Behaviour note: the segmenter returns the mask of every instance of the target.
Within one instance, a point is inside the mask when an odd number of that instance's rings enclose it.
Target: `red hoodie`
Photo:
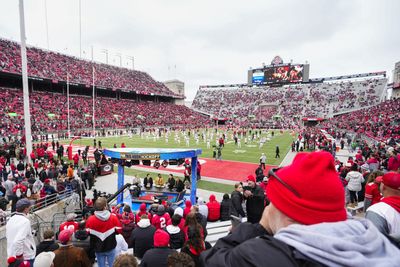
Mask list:
[[[215,195],[211,194],[209,198],[209,202],[206,204],[208,208],[208,216],[207,220],[212,222],[215,221],[219,220],[220,216],[220,204],[216,199]]]
[[[183,214],[183,216],[185,219],[187,215],[190,211],[192,204],[190,201],[191,200],[186,200],[185,202],[185,206]]]
[[[143,202],[140,206],[139,212],[136,213],[136,222],[137,224],[140,220],[142,215],[147,215],[149,220],[150,220],[151,223],[152,216],[151,213],[147,212],[146,208],[146,204],[144,203]]]

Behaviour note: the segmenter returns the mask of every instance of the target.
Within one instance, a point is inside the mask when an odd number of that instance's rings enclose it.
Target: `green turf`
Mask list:
[[[238,148],[230,138],[231,134],[228,134],[229,139],[227,140],[224,148],[222,151],[222,158],[225,160],[231,160],[243,162],[259,163],[259,159],[262,153],[266,153],[267,157],[267,164],[274,165],[279,165],[289,150],[294,137],[288,131],[281,134],[277,131],[275,131],[275,136],[265,143],[263,147],[259,150],[259,140],[255,140],[247,144],[246,145],[242,139],[242,147]],[[182,136],[180,145],[174,141],[174,134],[171,134],[169,138],[169,143],[166,143],[164,136],[154,142],[153,137],[147,139],[135,134],[132,138],[126,137],[116,137],[96,138],[97,140],[101,140],[103,148],[112,148],[116,144],[119,148],[123,142],[127,147],[148,148],[186,148],[186,144]],[[202,149],[202,155],[199,157],[208,158],[212,158],[213,154],[213,149],[207,149],[207,145],[200,139],[199,145],[196,144],[192,133],[191,135],[189,148],[198,148]],[[93,146],[93,139],[79,139],[74,142],[74,144],[81,145],[88,145]],[[275,159],[275,151],[276,145],[279,145],[281,158]],[[266,132],[262,132],[262,136],[266,136]],[[211,142],[211,146],[216,142]]]
[[[233,185],[231,185],[201,180],[197,182],[197,188],[198,188],[210,191],[225,193],[229,193],[233,191]],[[141,178],[145,177],[147,173],[150,173],[150,176],[154,178],[153,179],[157,177],[157,173],[158,174],[156,170],[143,171],[132,169],[125,168],[125,174],[128,175],[134,175]],[[168,178],[168,174],[161,174],[161,175],[166,183]]]

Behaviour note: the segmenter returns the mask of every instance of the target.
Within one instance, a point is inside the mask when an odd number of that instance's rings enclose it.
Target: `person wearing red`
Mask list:
[[[30,154],[30,157],[32,161],[35,161],[36,157],[35,153],[33,150]]]
[[[218,221],[220,217],[220,204],[216,199],[215,195],[211,194],[209,198],[209,202],[206,204],[208,208],[208,216],[207,220],[211,222]]]
[[[99,197],[96,201],[94,206],[95,210],[94,214],[89,217],[86,223],[86,227],[90,234],[90,246],[94,249],[99,267],[104,267],[106,266],[105,262],[108,261],[108,266],[112,266],[114,261],[115,255],[115,249],[117,244],[116,239],[116,234],[121,233],[122,228],[121,224],[116,215],[109,212],[107,208],[107,200],[103,197]]]
[[[390,154],[390,157],[388,161],[388,168],[387,166],[388,171],[397,171],[400,167],[400,158],[395,150],[389,149],[391,150],[388,150]]]
[[[155,226],[156,229],[164,229],[169,225],[171,224],[171,220],[170,216],[166,211],[165,213],[165,208],[163,205],[159,205],[157,211],[157,212],[153,217],[151,221],[152,225]]]
[[[189,215],[192,205],[192,204],[190,200],[186,200],[185,203],[185,207],[183,212],[183,216],[185,219],[188,213]]]
[[[78,166],[79,161],[79,157],[78,153],[76,153],[73,158],[74,164],[74,168],[77,168]]]
[[[400,234],[400,174],[395,172],[389,172],[383,175],[382,180],[380,187],[382,192],[383,197],[381,201],[369,207],[367,210],[365,217],[371,221],[378,229],[382,233],[386,235],[397,239],[398,242]]]
[[[181,207],[177,207],[174,211],[174,215],[179,215],[181,218],[180,222],[178,226],[183,232],[185,228],[185,219],[183,217],[183,209]]]
[[[382,197],[379,187],[382,180],[383,173],[380,171],[373,171],[368,177],[367,184],[366,182],[365,189],[364,208],[364,212],[372,205],[377,204],[375,203],[381,202],[380,201]]]
[[[61,224],[59,228],[59,232],[63,231],[64,230],[68,230],[72,232],[76,232],[79,228],[79,224],[73,220],[76,218],[76,214],[74,213],[68,213],[66,217],[67,221]]]
[[[139,210],[136,214],[136,222],[137,224],[140,220],[142,215],[147,215],[149,220],[151,221],[152,217],[152,214],[146,210],[146,204],[144,203],[142,203],[139,208]]]
[[[123,142],[121,145],[121,148],[126,148],[126,146]]]

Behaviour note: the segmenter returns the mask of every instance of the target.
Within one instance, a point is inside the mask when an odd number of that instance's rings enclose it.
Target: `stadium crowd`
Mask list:
[[[386,84],[387,78],[374,78],[360,81],[340,81],[328,83],[315,83],[284,86],[277,88],[273,87],[257,88],[210,89],[204,88],[199,89],[193,102],[193,108],[217,118],[230,120],[232,125],[238,125],[244,127],[254,126],[259,127],[266,126],[270,126],[289,128],[293,127],[293,118],[314,117],[320,117],[325,118],[333,114],[344,112],[371,106],[378,104]],[[265,106],[277,106],[276,112],[272,111],[263,114],[260,107]],[[275,115],[279,116],[281,122],[272,119]]]
[[[106,64],[97,63],[50,51],[43,50],[35,47],[27,47],[28,67],[28,76],[35,77],[57,81],[66,81],[68,72],[70,83],[82,84],[90,87],[93,83],[93,76],[92,69],[95,68],[95,85],[111,89],[123,89],[129,91],[134,91],[138,94],[150,94],[166,96],[176,96],[173,92],[168,89],[164,84],[156,81],[150,77],[147,73],[114,66]],[[18,43],[6,40],[0,38],[0,71],[19,74],[21,73],[21,64],[20,47]]]
[[[95,117],[96,128],[103,129],[124,129],[136,127],[140,127],[167,126],[172,127],[188,125],[193,127],[198,126],[204,126],[209,124],[209,120],[204,116],[182,105],[177,105],[170,103],[158,103],[147,101],[140,102],[132,100],[122,99],[118,100],[104,97],[98,97],[95,101]],[[30,94],[30,101],[32,132],[36,134],[54,133],[67,130],[67,99],[65,95],[53,93],[41,92],[34,92]],[[23,129],[23,99],[21,90],[4,88],[0,88],[0,113],[5,114],[0,119],[0,135],[11,134],[15,135],[20,134]],[[70,97],[70,128],[76,135],[80,135],[84,131],[92,128],[92,98],[84,96],[75,95]]]

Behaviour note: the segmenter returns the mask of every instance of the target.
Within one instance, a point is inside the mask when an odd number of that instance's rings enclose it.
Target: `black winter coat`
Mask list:
[[[239,217],[239,214],[241,217],[245,217],[245,213],[242,206],[243,200],[243,196],[240,192],[236,191],[233,191],[231,195],[232,206],[231,213],[233,215]]]
[[[145,228],[137,227],[133,230],[131,237],[131,242],[132,246],[134,249],[134,254],[136,257],[141,258],[144,256],[145,252],[152,248],[153,248],[154,239],[153,238],[156,228],[151,225]]]
[[[253,223],[257,223],[260,221],[264,208],[264,199],[265,197],[264,192],[265,192],[260,186],[256,185],[254,188],[250,188],[250,192],[251,191],[253,195],[247,198],[246,205],[247,217],[247,221]]]
[[[59,248],[59,245],[53,240],[51,241],[43,241],[37,245],[36,250],[36,255],[40,254],[42,252],[50,252],[54,251]]]
[[[141,267],[166,267],[168,266],[167,261],[169,255],[176,252],[175,250],[168,247],[159,247],[148,250],[143,257],[140,264]]]
[[[226,199],[228,200],[222,200],[221,204],[220,205],[220,219],[221,221],[225,221],[230,220],[231,210],[232,206],[232,202],[231,199]]]
[[[310,267],[325,266],[305,256],[297,250],[278,240],[269,235],[265,229],[259,224],[242,223],[236,228],[232,234],[218,240],[214,247],[202,253],[200,257],[200,266],[227,267],[257,266],[280,267],[301,267]]]

